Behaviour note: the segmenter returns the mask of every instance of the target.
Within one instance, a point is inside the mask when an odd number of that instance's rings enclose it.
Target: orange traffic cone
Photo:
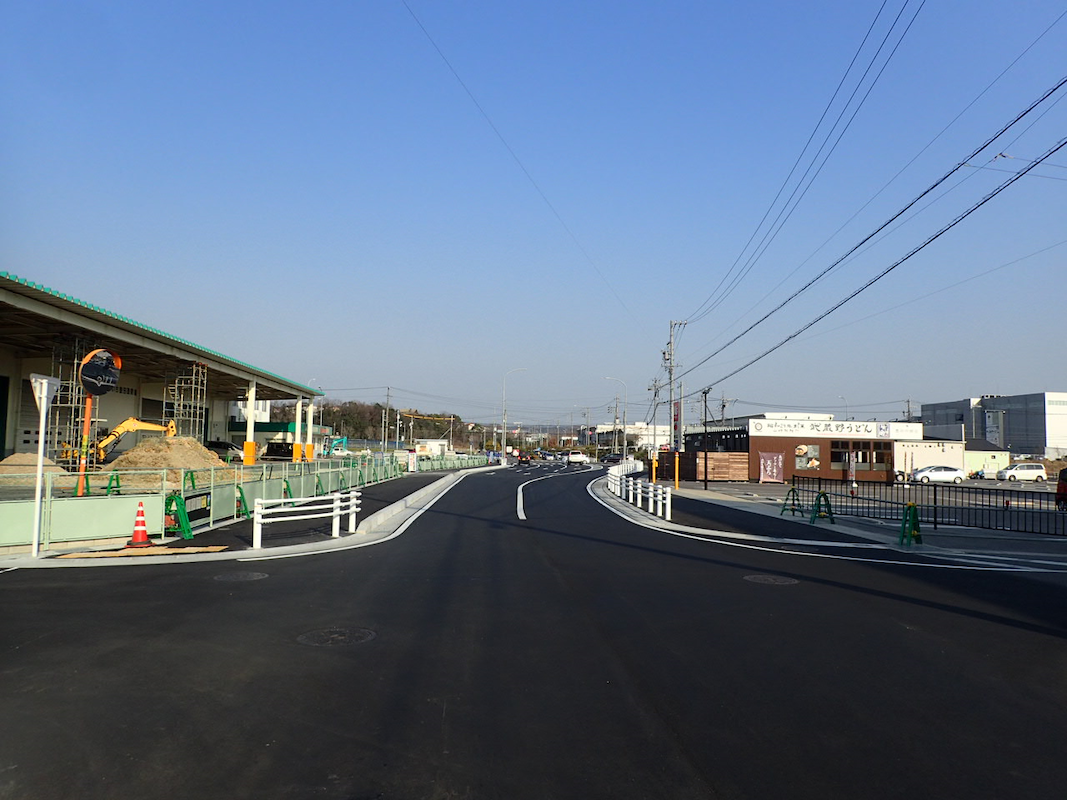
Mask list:
[[[127,542],[127,547],[143,547],[152,546],[153,543],[148,538],[143,502],[139,502],[136,517],[133,538]]]

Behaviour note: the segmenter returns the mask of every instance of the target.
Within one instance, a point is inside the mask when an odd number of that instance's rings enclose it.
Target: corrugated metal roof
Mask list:
[[[0,300],[0,309],[8,319],[0,328],[0,342],[29,354],[40,355],[51,352],[53,341],[61,335],[77,335],[78,320],[67,317],[65,326],[60,323],[65,311],[77,318],[96,323],[116,332],[113,337],[125,347],[118,349],[125,361],[130,358],[129,346],[139,346],[143,351],[154,350],[149,343],[154,343],[165,349],[183,351],[196,360],[209,360],[216,371],[229,372],[231,377],[245,376],[275,384],[274,390],[261,395],[266,399],[279,392],[283,395],[321,396],[322,392],[177,336],[170,334],[46,286],[30,281],[8,272],[0,272],[0,289],[56,309],[60,313],[53,315],[15,307]],[[83,328],[87,336],[93,335],[93,326]]]

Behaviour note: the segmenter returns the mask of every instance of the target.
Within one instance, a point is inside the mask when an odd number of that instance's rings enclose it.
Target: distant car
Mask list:
[[[571,450],[566,455],[566,463],[573,464],[581,464],[588,463],[589,457],[584,453],[578,450]]]
[[[1037,482],[1044,482],[1047,478],[1047,473],[1044,465],[1037,463],[1019,463],[1011,465],[1004,469],[998,471],[996,475],[997,480],[1006,480],[1010,481],[1023,480],[1029,480]]]
[[[521,465],[524,464],[529,465],[532,460],[530,454],[525,452],[523,452],[518,455],[517,459],[517,463]]]
[[[205,443],[205,448],[217,454],[221,460],[228,462],[243,462],[243,452],[242,448],[233,442],[223,441],[209,441]]]
[[[623,459],[622,455],[618,453],[611,453],[607,454],[600,459],[601,463],[605,463],[612,464],[621,463]]]
[[[964,471],[959,468],[947,466],[928,466],[913,471],[911,477],[912,481],[924,484],[934,482],[946,482],[958,484],[962,483],[965,477]]]

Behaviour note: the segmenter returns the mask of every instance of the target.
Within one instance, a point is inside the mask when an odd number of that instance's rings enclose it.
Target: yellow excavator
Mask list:
[[[97,463],[103,463],[107,455],[125,434],[136,431],[158,431],[169,437],[175,436],[177,432],[174,420],[161,424],[147,422],[131,417],[117,425],[106,435],[90,443]],[[64,441],[60,446],[61,450],[60,458],[66,460],[77,457],[77,450]]]

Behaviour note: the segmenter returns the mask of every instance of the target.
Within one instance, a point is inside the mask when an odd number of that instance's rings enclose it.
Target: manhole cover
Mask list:
[[[214,576],[214,580],[221,581],[231,581],[235,582],[260,580],[268,577],[268,574],[259,572],[242,571],[238,572],[225,573]]]
[[[310,631],[297,637],[298,642],[305,645],[323,647],[349,645],[363,643],[375,638],[375,632],[364,628],[348,628],[334,627]]]
[[[770,575],[757,575],[744,576],[744,580],[760,584],[777,585],[790,585],[800,583],[795,579],[782,576]]]

